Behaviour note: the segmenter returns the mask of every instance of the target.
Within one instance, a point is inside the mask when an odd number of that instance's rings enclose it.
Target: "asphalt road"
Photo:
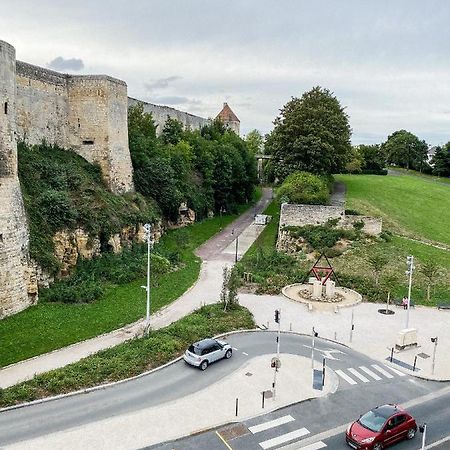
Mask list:
[[[231,335],[228,340],[232,346],[238,349],[230,360],[220,362],[211,366],[204,372],[188,366],[182,361],[138,379],[89,393],[0,413],[0,446],[56,432],[102,419],[153,406],[199,391],[234,371],[252,357],[275,352],[277,335],[271,331]],[[310,435],[330,429],[354,418],[371,406],[385,402],[403,402],[441,389],[444,384],[416,380],[408,376],[399,376],[391,373],[390,379],[382,375],[368,384],[360,380],[350,383],[344,379],[340,379],[340,387],[334,395],[289,407],[295,420],[283,426],[283,430],[290,428],[307,427]],[[341,345],[317,339],[316,359],[321,362],[323,354],[328,356],[327,365],[336,371],[340,370],[347,378],[352,375],[349,369],[363,367],[369,368],[378,363]],[[281,352],[307,356],[311,354],[311,337],[283,333],[281,340]],[[215,446],[208,442],[203,445],[198,440],[192,448],[188,440],[177,447],[172,444],[168,446],[163,445],[155,448],[171,448],[223,449],[224,445],[214,433],[197,436],[197,439],[215,440]],[[264,435],[258,436],[251,434],[233,440],[233,449],[259,448],[259,439],[269,436],[270,432],[266,431]],[[268,415],[269,418],[276,418],[287,414],[284,409]],[[260,417],[244,423],[245,428],[262,421]],[[450,428],[450,421],[442,427]]]

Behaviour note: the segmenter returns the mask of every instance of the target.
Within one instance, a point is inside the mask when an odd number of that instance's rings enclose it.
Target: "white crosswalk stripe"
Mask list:
[[[406,374],[392,367],[385,364],[383,365],[393,372],[401,377],[406,376]]]
[[[351,378],[351,377],[346,374],[341,370],[335,370],[335,373],[350,384],[352,385],[356,385],[357,383],[356,381]]]
[[[359,373],[356,369],[352,368],[349,368],[348,371],[365,383],[370,382],[370,380],[363,375]]]
[[[327,447],[327,446],[324,442],[320,441],[317,442],[303,447],[300,447],[296,450],[318,450]]]
[[[263,431],[291,422],[295,420],[291,415],[287,415],[277,419],[262,423],[248,428],[251,433],[254,434]]]
[[[388,378],[394,378],[394,376],[389,373],[385,370],[379,366],[375,364],[372,364],[371,366],[383,375]]]
[[[376,374],[372,371],[366,367],[364,366],[360,366],[359,368],[366,373],[371,377],[376,380],[378,381],[381,380],[381,377]]]
[[[265,450],[282,444],[290,441],[304,436],[310,433],[306,428],[301,428],[288,433],[283,434],[276,437],[259,443],[260,446]]]

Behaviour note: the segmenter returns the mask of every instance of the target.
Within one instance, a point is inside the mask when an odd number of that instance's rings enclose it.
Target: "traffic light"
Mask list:
[[[275,313],[274,318],[276,323],[280,323],[280,312],[277,308],[277,310],[275,310]]]

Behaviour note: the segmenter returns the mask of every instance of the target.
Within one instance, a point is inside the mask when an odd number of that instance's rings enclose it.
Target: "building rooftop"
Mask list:
[[[231,122],[241,122],[238,118],[228,105],[227,103],[224,103],[223,108],[220,113],[215,118],[220,120],[224,123]]]

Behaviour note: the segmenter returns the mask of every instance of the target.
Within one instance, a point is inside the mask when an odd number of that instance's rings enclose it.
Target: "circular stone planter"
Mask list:
[[[314,308],[316,307],[320,307],[320,309],[330,309],[350,307],[357,305],[362,301],[362,295],[351,289],[343,287],[335,287],[335,292],[341,296],[342,296],[342,301],[337,301],[329,302],[312,298],[306,298],[301,295],[301,291],[306,290],[311,288],[311,285],[307,283],[297,283],[285,286],[282,290],[282,294],[287,298],[291,300],[310,305]]]

